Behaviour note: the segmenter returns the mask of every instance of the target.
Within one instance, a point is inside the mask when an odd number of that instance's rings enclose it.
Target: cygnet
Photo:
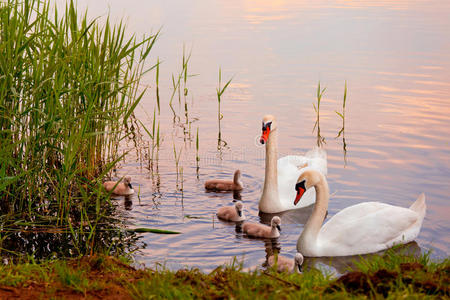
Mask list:
[[[279,272],[300,273],[302,272],[303,256],[301,253],[297,252],[294,258],[295,259],[293,259],[278,255],[277,259],[275,255],[273,255],[268,258],[268,265],[271,267],[277,266],[277,271]]]
[[[219,208],[217,212],[217,217],[220,219],[227,221],[231,221],[236,222],[245,220],[245,217],[243,211],[243,204],[240,202],[236,202],[234,206],[228,206]]]
[[[244,223],[243,228],[244,234],[245,232],[248,236],[264,238],[277,238],[280,236],[281,226],[280,228],[281,220],[278,216],[274,216],[271,221],[271,226],[263,225],[265,224],[249,223]]]
[[[107,181],[103,183],[104,188],[109,192],[111,192],[117,195],[124,195],[122,196],[130,195],[134,193],[134,189],[132,187],[131,182],[131,178],[130,176],[126,176],[121,182],[113,181]]]
[[[205,189],[215,191],[241,191],[243,188],[243,184],[241,180],[241,174],[240,170],[236,170],[234,174],[234,178],[233,181],[227,180],[215,179],[206,181],[205,184]]]

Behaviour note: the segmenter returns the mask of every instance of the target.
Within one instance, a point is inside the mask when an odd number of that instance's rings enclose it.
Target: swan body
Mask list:
[[[234,206],[228,206],[219,208],[216,215],[220,219],[227,221],[237,222],[245,220],[245,216],[243,212],[243,204],[240,202],[236,202]]]
[[[280,236],[281,226],[280,228],[281,220],[278,216],[274,216],[271,221],[271,227],[263,224],[251,223],[245,222],[242,228],[244,233],[246,233],[248,236],[262,238],[277,238]]]
[[[241,180],[241,174],[240,170],[236,170],[234,174],[234,176],[233,181],[225,180],[213,179],[215,180],[209,180],[205,182],[205,189],[209,190],[218,191],[241,191],[243,188],[243,184]]]
[[[372,253],[387,249],[397,244],[405,244],[414,240],[419,234],[426,211],[425,196],[423,192],[409,208],[400,207],[378,202],[366,202],[345,208],[330,219],[327,223],[322,226],[328,206],[329,192],[328,185],[324,176],[316,171],[310,170],[303,173],[299,178],[296,187],[297,191],[296,204],[300,199],[305,189],[315,186],[317,200],[314,209],[297,242],[297,250],[304,255],[312,257],[331,256],[346,256]]]
[[[316,170],[325,175],[327,174],[327,156],[325,150],[320,148],[316,147],[309,151],[303,156],[289,155],[278,159],[277,138],[277,125],[275,117],[266,114],[263,119],[263,132],[260,141],[262,144],[266,144],[265,175],[263,191],[259,203],[259,210],[265,213],[276,213],[288,210],[309,206],[315,202],[315,195],[314,190],[308,191],[304,196],[302,203],[299,205],[293,205],[292,200],[295,196],[295,192],[292,188],[295,184],[299,176],[306,170]]]
[[[300,273],[302,272],[303,256],[301,253],[297,252],[294,258],[295,259],[291,259],[283,256],[277,255],[278,256],[272,255],[269,257],[267,262],[270,267],[277,267],[277,271],[279,272]]]
[[[113,181],[107,181],[103,183],[104,188],[109,192],[112,192],[113,194],[125,196],[130,195],[134,193],[134,189],[132,188],[131,181],[131,177],[129,176],[125,176],[121,182]]]

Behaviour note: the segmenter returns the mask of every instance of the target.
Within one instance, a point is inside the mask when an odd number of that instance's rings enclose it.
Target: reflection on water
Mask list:
[[[163,27],[161,37],[154,49],[154,63],[161,62],[159,83],[160,115],[156,117],[160,125],[160,145],[153,155],[142,149],[152,149],[152,142],[144,132],[136,130],[137,149],[132,142],[123,141],[120,151],[132,150],[121,164],[116,176],[131,175],[137,193],[129,198],[116,200],[128,222],[134,226],[181,231],[180,235],[141,234],[146,246],[135,258],[149,266],[159,262],[173,269],[187,266],[209,271],[221,264],[231,262],[234,256],[244,260],[244,266],[250,268],[260,267],[268,253],[276,249],[283,255],[294,257],[297,240],[312,208],[282,213],[282,233],[273,246],[265,241],[245,238],[235,225],[213,220],[218,207],[232,204],[234,199],[242,199],[248,221],[267,223],[271,216],[258,213],[258,205],[264,174],[264,149],[255,144],[255,136],[259,135],[261,117],[268,113],[275,115],[279,123],[279,156],[302,154],[324,139],[328,157],[328,179],[331,193],[329,217],[348,206],[367,201],[380,201],[407,208],[422,191],[426,193],[428,210],[416,245],[422,252],[431,249],[433,258],[446,257],[450,249],[448,196],[450,192],[450,149],[449,140],[450,116],[450,41],[447,37],[450,26],[450,2],[446,1],[316,1],[198,1],[194,3],[176,0],[176,6],[166,1],[127,2],[115,0],[95,1],[79,0],[77,4],[83,8],[89,3],[90,15],[98,16],[109,11],[116,17],[129,16],[130,31],[147,35],[150,29]],[[229,179],[236,168],[242,170],[245,189],[238,195],[227,193],[205,193],[203,185],[208,178]],[[174,89],[170,73],[181,68],[183,42],[193,47],[188,73],[200,75],[189,78],[186,96],[181,76],[181,89]],[[152,109],[156,108],[156,93],[145,94],[135,114],[151,132],[153,125]],[[236,75],[222,97],[220,131],[217,127],[217,69],[220,64],[224,79]],[[320,105],[320,132],[310,133],[317,116],[311,104],[317,100],[316,89],[318,80],[328,88]],[[342,272],[341,258],[313,260]],[[349,84],[348,105],[342,110],[342,84],[345,79]],[[199,150],[194,140],[193,122],[199,129]],[[180,155],[179,166],[174,165],[173,144]],[[155,75],[149,73],[146,84],[152,87]],[[345,112],[345,121],[334,111]],[[172,96],[174,100],[171,110],[168,104]],[[175,75],[175,86],[179,77]]]
[[[370,260],[371,257],[376,256],[381,256],[387,253],[387,252],[392,253],[407,255],[419,256],[421,253],[421,249],[416,242],[410,242],[410,243],[403,245],[395,247],[386,251],[383,251],[371,254],[353,256],[333,257],[304,257],[303,270],[314,269],[318,269],[326,272],[335,276],[339,276],[351,270],[356,268],[358,264],[365,260]]]
[[[282,224],[305,224],[312,212],[314,205],[311,205],[306,207],[293,210],[286,211],[278,213],[266,213],[259,211],[260,222],[264,224],[268,224],[269,225],[271,221],[274,216],[278,216],[281,218]]]

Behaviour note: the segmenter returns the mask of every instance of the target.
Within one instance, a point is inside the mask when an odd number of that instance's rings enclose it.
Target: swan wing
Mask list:
[[[387,248],[391,246],[391,241],[397,239],[406,233],[416,222],[419,218],[419,214],[410,209],[376,202],[366,202],[346,208],[331,218],[321,229],[318,240],[321,248],[327,251],[326,255],[348,255],[369,253],[379,251]]]
[[[298,178],[302,172],[302,168],[298,167],[307,164],[307,158],[303,156],[295,156],[291,155],[280,158],[277,165],[278,169],[278,193],[280,201],[285,210],[294,209],[299,207],[295,207],[293,203],[296,195],[295,186]]]

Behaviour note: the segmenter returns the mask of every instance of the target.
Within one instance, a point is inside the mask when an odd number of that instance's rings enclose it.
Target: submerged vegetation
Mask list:
[[[39,232],[56,231],[61,234],[68,233],[65,240],[75,249],[76,255],[90,252],[98,246],[98,231],[108,232],[117,227],[109,227],[112,207],[101,187],[102,179],[120,158],[117,149],[119,142],[126,137],[123,128],[145,92],[139,89],[139,80],[145,72],[144,63],[154,44],[157,34],[137,41],[134,37],[126,38],[124,24],[111,25],[108,18],[102,26],[96,20],[88,21],[86,15],[80,15],[71,0],[62,15],[46,1],[34,0],[10,0],[0,5],[0,137],[2,150],[0,154],[0,209],[1,219],[0,248],[20,238],[18,232]],[[104,246],[111,247],[113,241],[104,241]]]
[[[406,297],[421,298],[446,298],[450,296],[450,263],[447,259],[440,263],[431,262],[426,254],[420,257],[395,255],[391,251],[381,257],[374,257],[361,263],[358,270],[352,271],[339,278],[324,274],[316,269],[310,269],[301,274],[277,273],[273,270],[259,270],[244,272],[240,264],[234,263],[229,266],[218,267],[209,274],[205,274],[196,269],[182,269],[174,272],[161,268],[155,269],[136,269],[128,264],[126,260],[103,256],[90,256],[64,261],[59,260],[37,265],[33,261],[19,264],[0,267],[0,298],[20,296],[26,290],[30,298],[52,297],[75,298],[87,297],[131,299],[148,299],[152,298],[171,299],[220,299],[277,298],[314,299],[370,298],[377,299],[385,297],[392,298]]]

